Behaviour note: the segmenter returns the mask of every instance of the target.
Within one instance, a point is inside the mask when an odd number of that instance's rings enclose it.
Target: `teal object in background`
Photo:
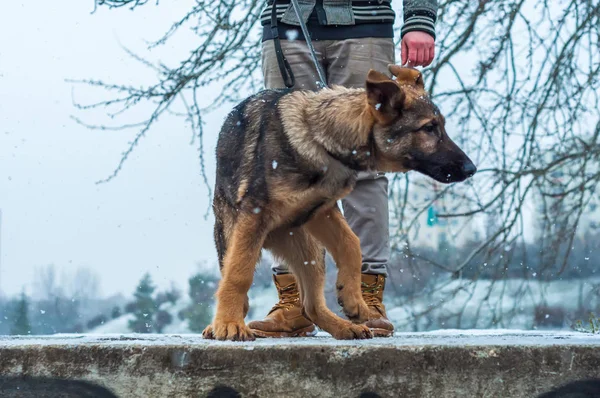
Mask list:
[[[428,210],[428,212],[427,225],[431,227],[432,226],[436,225],[439,223],[435,209],[433,206],[430,206]]]

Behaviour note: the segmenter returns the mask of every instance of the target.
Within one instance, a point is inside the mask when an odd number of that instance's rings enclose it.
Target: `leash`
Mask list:
[[[290,65],[282,51],[277,23],[277,10],[276,6],[277,0],[273,0],[271,18],[271,30],[274,40],[276,54],[279,67],[285,85],[289,88],[293,87],[295,83],[295,79]],[[301,15],[298,0],[290,0],[298,20],[307,44],[320,81],[317,82],[319,89],[327,87],[327,85],[324,73],[319,62],[306,25]]]
[[[277,9],[276,4],[277,0],[273,0],[272,6],[271,19],[271,32],[273,37],[276,55],[281,75],[283,79],[284,83],[287,88],[292,88],[295,83],[295,78],[292,71],[289,63],[285,57],[282,50],[279,34],[277,23]]]

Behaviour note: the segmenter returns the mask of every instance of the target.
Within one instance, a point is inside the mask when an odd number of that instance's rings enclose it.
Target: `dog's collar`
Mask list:
[[[368,143],[361,147],[354,149],[348,154],[335,154],[327,150],[327,153],[333,158],[352,170],[361,171],[371,170],[375,164],[375,153],[374,136],[372,132],[369,135]]]

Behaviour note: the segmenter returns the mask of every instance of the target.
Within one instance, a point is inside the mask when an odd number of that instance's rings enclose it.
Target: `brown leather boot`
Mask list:
[[[362,274],[362,280],[361,287],[363,297],[370,310],[369,316],[370,320],[365,323],[370,328],[375,337],[389,337],[393,336],[394,326],[387,318],[385,307],[382,301],[385,284],[385,277],[381,275]]]
[[[278,291],[279,301],[271,310],[265,319],[261,321],[253,321],[247,324],[256,337],[301,337],[314,336],[316,333],[316,329],[313,323],[302,314],[302,306],[300,301],[300,297],[295,278],[292,274],[285,274],[281,275],[274,275],[273,278]]]

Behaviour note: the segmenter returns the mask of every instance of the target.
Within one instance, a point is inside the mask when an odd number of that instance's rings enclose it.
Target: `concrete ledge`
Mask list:
[[[432,333],[401,333],[390,339],[376,339],[364,341],[336,341],[328,337],[293,339],[266,339],[248,343],[217,342],[207,341],[196,335],[79,335],[36,337],[0,338],[0,388],[0,396],[29,396],[8,394],[18,386],[23,394],[31,381],[20,378],[25,377],[88,381],[104,387],[120,398],[139,397],[204,397],[216,386],[229,386],[247,397],[357,397],[366,391],[385,397],[533,397],[570,381],[600,377],[600,336],[575,333],[492,331],[441,331]],[[73,396],[101,396],[97,395],[68,395]],[[53,387],[45,387],[46,394]]]

